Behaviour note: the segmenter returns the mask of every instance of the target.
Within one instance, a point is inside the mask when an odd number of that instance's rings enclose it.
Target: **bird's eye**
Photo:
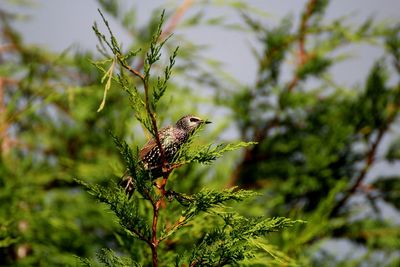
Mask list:
[[[200,120],[197,118],[190,118],[190,122],[197,122]]]

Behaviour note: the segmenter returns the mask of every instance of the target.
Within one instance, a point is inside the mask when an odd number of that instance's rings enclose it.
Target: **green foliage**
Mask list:
[[[190,255],[189,265],[214,266],[234,265],[247,258],[251,258],[255,255],[252,252],[251,247],[254,245],[253,238],[263,235],[267,233],[280,230],[283,228],[293,225],[293,221],[285,218],[278,218],[268,219],[254,218],[248,219],[233,213],[222,214],[221,216],[224,222],[222,227],[215,229],[211,232],[206,234]]]
[[[159,77],[158,76],[157,82],[157,86],[153,89],[153,93],[154,103],[157,103],[164,94],[167,88],[167,82],[171,76],[172,67],[173,67],[175,63],[175,59],[177,55],[178,50],[178,46],[174,51],[172,55],[169,59],[169,64],[165,69],[163,78]]]
[[[0,223],[0,246],[1,248],[8,247],[18,241],[18,239],[13,237],[13,234],[11,228],[11,221],[7,221],[3,220]]]
[[[128,199],[128,197],[122,187],[116,184],[112,186],[103,187],[96,185],[90,185],[80,181],[80,183],[86,187],[89,193],[97,198],[101,202],[107,204],[110,208],[117,216],[120,224],[123,228],[133,236],[140,239],[145,240],[149,240],[151,233],[150,228],[147,224],[146,220],[139,214],[138,208],[135,202]]]
[[[227,209],[222,205],[229,201],[242,201],[256,194],[252,192],[233,188],[220,191],[205,189],[191,195],[179,193],[171,190],[166,191],[165,187],[172,169],[168,171],[163,170],[163,179],[161,183],[154,182],[150,172],[146,170],[138,156],[138,148],[134,152],[127,143],[114,136],[114,141],[125,163],[127,170],[126,174],[135,191],[132,197],[127,195],[122,187],[117,184],[101,185],[89,184],[80,180],[76,181],[83,185],[87,191],[101,202],[106,204],[116,216],[123,230],[131,237],[144,241],[151,251],[151,258],[144,259],[142,263],[147,265],[152,260],[153,266],[157,266],[162,249],[159,245],[166,242],[180,230],[202,213],[207,213],[215,216],[213,209]],[[93,29],[101,42],[105,43],[111,51],[121,67],[121,72],[118,79],[114,79],[128,92],[136,117],[158,142],[158,131],[155,119],[156,104],[165,93],[177,52],[175,48],[164,73],[164,78],[158,78],[154,88],[150,87],[152,65],[161,59],[161,50],[169,37],[161,41],[162,27],[164,19],[164,13],[162,13],[159,24],[154,34],[144,59],[143,74],[129,66],[124,55],[103,14],[100,12],[110,35],[109,41],[94,25]],[[190,266],[221,266],[232,263],[236,263],[251,256],[251,247],[256,248],[253,243],[244,241],[259,237],[288,226],[292,226],[294,222],[289,219],[281,218],[267,220],[260,218],[246,218],[232,213],[222,217],[225,225],[221,228],[216,228],[199,240],[199,244],[195,246],[190,258],[186,259]],[[208,145],[192,149],[195,133],[178,153],[174,160],[170,164],[177,167],[191,163],[210,163],[223,156],[224,153],[255,144],[254,142],[241,142],[234,144]],[[165,226],[161,229],[158,225],[161,219],[168,220],[160,215],[164,210],[160,209],[161,205],[166,205],[165,200],[167,196],[170,203],[175,199],[179,205],[174,207],[175,211],[181,209],[180,215],[171,226]],[[108,266],[117,265],[122,266],[127,259],[117,257],[111,250],[102,250],[99,254],[99,261]],[[126,89],[127,79],[124,69],[140,79],[143,85],[144,96],[140,102],[136,98],[141,96],[136,88],[132,91]],[[105,71],[105,76],[110,82],[113,78],[113,71]],[[161,262],[167,266],[168,259],[165,255]],[[183,260],[184,256],[176,254],[175,258]],[[105,91],[109,90],[109,84],[105,84]],[[153,97],[148,97],[152,88]],[[138,112],[148,119],[138,116]],[[152,210],[152,215],[148,214],[148,209]]]
[[[103,249],[97,254],[100,261],[102,263],[106,266],[112,267],[113,266],[122,266],[120,267],[127,266],[131,266],[135,267],[136,266],[141,266],[130,259],[129,257],[119,257],[110,249]]]
[[[378,265],[385,264],[378,260],[381,249],[395,257],[392,248],[397,247],[392,241],[398,237],[398,223],[378,223],[380,219],[369,221],[371,217],[383,218],[382,206],[393,205],[398,212],[397,177],[374,177],[369,172],[377,162],[397,163],[398,155],[397,129],[399,104],[399,25],[382,25],[369,18],[357,26],[352,26],[346,14],[341,17],[328,20],[323,17],[330,1],[307,1],[299,18],[298,29],[287,17],[275,26],[268,21],[251,13],[243,16],[249,30],[259,41],[254,52],[258,63],[258,72],[253,85],[243,84],[236,79],[220,79],[219,88],[227,88],[216,93],[216,102],[230,109],[233,122],[242,140],[253,140],[258,143],[245,149],[244,155],[228,177],[228,184],[251,188],[259,188],[263,194],[254,204],[252,213],[270,216],[300,217],[309,223],[287,231],[275,241],[286,245],[283,250],[297,259],[300,265],[325,266],[326,262],[332,262],[332,266],[340,266],[340,261],[332,260],[324,251],[335,251],[324,242],[337,238],[356,243],[369,251],[358,261],[348,261],[348,266],[360,266],[363,259],[377,259]],[[345,52],[348,46],[357,46],[371,43],[382,50],[382,56],[375,61],[364,81],[354,81],[355,85],[345,85],[332,77],[330,70],[341,66],[349,56]],[[395,237],[384,244],[379,235],[386,232]],[[282,75],[286,69],[292,69],[292,75]],[[321,262],[316,260],[319,253],[323,254]],[[353,228],[351,223],[356,217],[358,221]],[[391,144],[387,146],[383,140],[392,140]],[[384,160],[378,155],[387,155]],[[353,196],[357,196],[358,201],[353,201]],[[266,203],[261,207],[256,206],[260,203]],[[356,228],[359,233],[351,234]],[[246,205],[243,210],[250,212]]]
[[[100,262],[106,266],[112,267],[113,266],[125,267],[126,266],[139,267],[142,266],[132,260],[131,258],[127,257],[121,257],[117,256],[113,250],[103,248],[97,253],[97,257]],[[94,266],[92,261],[88,260],[90,259],[85,259],[81,258],[80,260],[82,265],[85,266],[89,267]]]
[[[311,76],[318,76],[326,71],[332,63],[333,62],[329,59],[323,58],[316,56],[309,60],[302,66],[297,70],[297,75],[298,75],[300,79],[305,80],[306,77]]]
[[[203,189],[199,192],[192,195],[182,194],[174,192],[173,195],[174,197],[182,206],[184,208],[181,213],[181,217],[179,218],[178,223],[171,228],[166,230],[161,238],[162,240],[173,234],[178,229],[185,225],[197,215],[201,212],[212,212],[212,209],[225,207],[222,204],[231,200],[238,201],[242,201],[250,197],[255,196],[255,193],[251,191],[247,191],[243,190],[235,191],[236,187],[231,189],[227,189],[223,191],[216,191],[207,189]]]
[[[398,23],[381,23],[369,16],[357,24],[352,13],[334,17],[325,15],[332,1],[308,0],[299,16],[289,15],[277,22],[262,10],[242,1],[191,1],[190,12],[182,16],[186,9],[165,4],[167,11],[154,10],[145,21],[138,21],[136,6],[128,1],[99,0],[101,23],[92,26],[99,40],[98,53],[78,52],[72,48],[60,54],[50,53],[41,47],[27,46],[13,27],[16,16],[0,7],[0,97],[0,266],[76,266],[79,261],[85,266],[151,266],[155,249],[161,266],[399,266],[399,178],[396,170],[399,157],[398,114],[400,104],[400,29]],[[185,27],[189,30],[207,25],[236,31],[250,40],[257,67],[255,83],[241,82],[242,77],[231,77],[222,63],[210,57],[205,47],[186,40],[185,31],[171,37],[175,27]],[[173,123],[184,114],[207,114],[214,124],[193,135],[166,169],[167,183],[152,177],[139,160],[139,148],[149,137],[155,137],[160,126]],[[371,44],[380,55],[362,79],[355,80],[362,68],[352,68],[346,83],[335,75],[337,69],[348,69],[349,58]],[[108,23],[111,17],[130,38],[121,44]],[[132,182],[133,193],[127,197],[120,180]],[[208,8],[228,8],[223,16],[210,14]],[[243,21],[232,20],[229,11],[238,12]]]
[[[372,185],[374,189],[378,190],[379,197],[383,198],[384,200],[393,205],[398,209],[400,208],[400,180],[398,176],[393,176],[395,177],[378,177],[381,179],[377,179]]]
[[[394,162],[399,159],[400,159],[400,140],[394,140],[390,146],[390,147],[387,152],[385,158],[390,162]]]
[[[229,189],[225,189],[224,191],[216,191],[204,189],[197,193],[190,196],[188,196],[180,193],[177,199],[183,206],[187,206],[187,208],[182,212],[183,216],[189,219],[196,215],[200,212],[205,212],[212,208],[217,208],[215,207],[221,206],[221,204],[230,200],[241,201],[245,199],[256,195],[253,191],[240,190],[236,191],[236,188]]]
[[[101,88],[97,85],[102,77],[90,67],[89,59],[93,56],[89,53],[82,54],[69,52],[61,54],[51,53],[40,47],[25,44],[13,27],[13,21],[16,17],[4,11],[2,5],[0,15],[0,37],[8,49],[1,52],[1,85],[0,138],[0,204],[1,230],[0,265],[5,266],[72,266],[76,264],[76,255],[89,256],[112,239],[112,232],[117,226],[107,215],[100,211],[90,197],[73,181],[73,177],[91,177],[92,181],[102,182],[105,176],[113,176],[113,170],[105,166],[111,162],[117,162],[118,158],[108,152],[114,147],[102,132],[103,127],[111,128],[120,133],[124,125],[115,126],[116,118],[129,122],[128,113],[122,110],[101,118],[94,114],[101,96]],[[115,99],[110,98],[109,103],[115,103]],[[82,235],[83,231],[91,235]],[[125,100],[118,100],[119,105]]]
[[[240,142],[236,144],[223,144],[215,145],[211,144],[200,147],[192,148],[186,151],[187,153],[186,155],[178,154],[177,161],[181,161],[189,163],[194,162],[206,164],[209,164],[221,157],[222,157],[225,152],[233,151],[242,148],[250,146],[256,144],[255,142]],[[185,148],[182,149],[185,150]]]

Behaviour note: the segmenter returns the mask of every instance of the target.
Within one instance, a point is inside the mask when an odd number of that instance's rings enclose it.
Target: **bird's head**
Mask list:
[[[210,121],[206,120],[204,120],[196,116],[190,115],[186,115],[177,121],[176,126],[177,128],[182,129],[190,133],[197,129],[197,128],[203,124],[207,124],[211,123]]]

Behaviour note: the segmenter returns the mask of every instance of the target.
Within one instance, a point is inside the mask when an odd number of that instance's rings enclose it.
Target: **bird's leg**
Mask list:
[[[124,187],[124,188],[125,191],[128,195],[129,200],[133,194],[135,190],[135,184],[132,176],[128,175],[126,178],[121,181],[120,185]]]
[[[130,176],[128,176],[126,180],[125,191],[129,191],[127,190],[130,189],[133,185],[132,177]]]
[[[161,186],[158,180],[158,183],[157,180],[153,182],[153,187],[154,185],[157,189],[161,190]]]

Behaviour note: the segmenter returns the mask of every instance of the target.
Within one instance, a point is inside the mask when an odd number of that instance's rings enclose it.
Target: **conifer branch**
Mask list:
[[[296,64],[293,76],[288,82],[283,93],[291,92],[298,84],[300,80],[304,79],[308,75],[322,72],[331,64],[330,60],[313,54],[309,54],[306,50],[306,38],[310,31],[310,21],[324,11],[327,1],[321,0],[309,0],[306,5],[305,9],[302,13],[300,24],[296,34],[291,34],[289,29],[285,23],[273,30],[262,32],[266,35],[265,39],[271,41],[267,42],[265,54],[259,62],[258,78],[255,85],[256,90],[249,96],[253,100],[257,99],[257,93],[268,87],[277,83],[282,60],[287,50],[293,45],[298,45],[296,48]],[[260,127],[256,122],[254,126],[249,123],[246,127],[242,127],[242,138],[246,139],[246,130],[252,128],[252,140],[261,143],[272,129],[280,126],[282,120],[280,112],[277,111],[274,117],[270,119]],[[259,152],[259,145],[246,149],[243,161],[238,165],[227,183],[227,188],[236,185],[243,170],[249,164],[259,161],[256,156]],[[246,21],[254,31],[259,31],[264,27],[246,15],[244,17]]]
[[[120,57],[117,57],[119,62],[123,68],[127,69],[130,73],[139,78],[143,82],[145,82],[145,78],[144,75],[137,70],[133,68],[129,65],[128,66],[127,62]]]
[[[161,59],[161,50],[171,35],[163,36],[162,27],[164,20],[164,12],[162,13],[159,24],[154,33],[144,60],[143,71],[131,67],[128,62],[129,58],[138,54],[140,50],[130,52],[123,54],[121,46],[117,41],[102,13],[99,11],[111,37],[106,38],[94,24],[93,28],[99,40],[103,50],[108,47],[112,51],[113,62],[110,68],[104,68],[105,62],[94,64],[104,72],[103,80],[107,80],[106,89],[109,89],[111,80],[118,82],[129,95],[136,117],[151,134],[160,153],[162,180],[153,184],[152,175],[139,159],[138,150],[134,151],[124,142],[113,136],[116,145],[127,166],[127,170],[124,175],[130,179],[134,190],[146,200],[151,206],[152,213],[149,218],[139,213],[139,202],[137,197],[132,200],[121,192],[111,192],[100,187],[86,185],[90,192],[102,202],[106,203],[117,216],[123,228],[133,236],[145,242],[151,250],[152,256],[152,265],[156,267],[159,263],[159,249],[160,243],[184,226],[197,215],[201,212],[215,213],[215,209],[223,208],[225,203],[229,201],[241,201],[256,194],[254,192],[230,188],[220,192],[203,189],[198,193],[190,195],[171,193],[182,206],[182,214],[169,228],[159,229],[160,212],[170,191],[166,191],[166,185],[171,172],[182,165],[193,162],[208,164],[221,157],[225,153],[255,144],[254,142],[240,142],[236,144],[207,145],[199,147],[195,150],[190,147],[193,136],[182,146],[173,160],[168,162],[160,139],[156,116],[157,104],[167,89],[167,83],[171,76],[178,50],[178,46],[169,58],[169,63],[164,69],[164,73],[158,77],[155,83],[151,79],[153,65]],[[236,249],[237,243],[228,242],[225,246],[213,248],[221,255],[214,267],[235,262],[246,254],[244,245]],[[263,235],[266,225],[257,219],[258,224],[246,224],[253,229],[243,227],[241,230],[249,236]],[[143,89],[142,95],[134,85],[132,90],[130,82],[125,75],[127,72],[138,78]],[[114,62],[121,66],[121,73],[113,77]],[[204,263],[204,259],[193,258],[189,265],[193,266]],[[221,229],[222,233],[229,228],[236,229],[236,225],[230,225],[225,219],[225,226]],[[109,254],[105,259],[114,259],[113,254]],[[133,206],[133,212],[127,210]],[[105,90],[103,101],[107,95]]]
[[[119,267],[124,267],[128,266],[135,267],[140,267],[141,265],[136,262],[135,262],[129,257],[120,257],[116,255],[114,251],[110,249],[103,248],[97,253],[97,257],[101,263],[105,264],[106,266]],[[85,263],[89,266],[91,266],[90,264],[87,260],[83,262]]]
[[[129,201],[125,193],[118,185],[113,185],[114,188],[108,189],[102,188],[97,185],[91,185],[75,178],[76,182],[84,186],[88,192],[90,194],[97,198],[101,202],[105,203],[109,205],[111,210],[118,216],[120,224],[130,232],[137,238],[151,245],[150,234],[150,230],[147,225],[146,221],[138,214],[136,205],[131,206],[133,203]]]
[[[175,62],[175,58],[177,54],[177,48],[170,58],[170,63],[166,68],[164,74],[164,78],[159,78],[156,86],[153,90],[153,95],[150,99],[150,77],[153,64],[159,60],[161,56],[161,50],[169,37],[158,43],[162,32],[162,27],[164,20],[164,11],[162,12],[159,24],[151,40],[149,49],[145,56],[144,72],[142,73],[138,70],[133,68],[128,64],[127,59],[137,54],[141,50],[133,51],[123,56],[121,48],[113,34],[108,22],[99,9],[99,12],[108,30],[110,37],[109,41],[97,28],[96,24],[92,27],[101,43],[105,43],[110,49],[122,68],[127,70],[134,76],[139,78],[142,82],[144,93],[144,107],[146,111],[146,117],[149,119],[143,119],[140,115],[135,116],[142,122],[152,135],[160,152],[160,157],[162,164],[162,174],[163,178],[161,182],[157,187],[160,192],[160,196],[155,199],[147,188],[143,184],[137,188],[143,196],[151,202],[153,211],[151,230],[151,240],[146,240],[152,249],[153,266],[158,266],[158,259],[157,250],[159,242],[157,235],[157,227],[159,216],[160,207],[164,200],[166,193],[165,187],[167,183],[169,175],[173,168],[168,167],[168,163],[166,159],[164,149],[161,143],[155,113],[155,105],[164,93],[167,87],[167,82],[170,77],[172,68]],[[120,145],[122,151],[122,155],[127,156],[130,161],[128,161],[129,169],[132,177],[136,177],[137,171],[137,167],[134,162],[138,159],[133,157],[126,144]],[[129,92],[134,103],[138,103],[136,99],[138,95],[136,89],[132,91],[128,89],[124,78],[120,75],[119,80],[125,89]],[[109,71],[104,76],[109,75],[108,81],[105,92],[109,89],[109,82],[113,73]],[[105,98],[105,94],[101,107],[104,107]],[[135,106],[135,111],[139,111]]]
[[[256,218],[246,218],[234,213],[220,214],[220,216],[224,222],[222,226],[216,228],[211,232],[205,235],[197,246],[193,250],[190,259],[189,266],[223,266],[229,264],[234,265],[245,258],[250,256],[249,248],[255,244],[253,242],[254,238],[292,226],[296,223],[302,223],[302,221],[295,221],[282,217],[268,219]]]
[[[331,216],[333,217],[337,215],[342,207],[347,203],[350,198],[357,190],[361,185],[365,178],[368,172],[375,162],[376,153],[379,146],[384,136],[397,116],[400,108],[400,98],[398,95],[393,106],[395,106],[392,110],[391,108],[389,113],[387,119],[378,130],[378,132],[375,139],[366,155],[364,166],[360,173],[356,178],[352,186],[347,190],[342,198],[336,203],[331,212]],[[400,86],[396,90],[400,91]]]
[[[222,205],[229,201],[242,201],[248,198],[254,197],[258,194],[254,192],[246,190],[237,190],[237,187],[231,187],[233,188],[226,189],[222,191],[218,191],[203,189],[199,192],[195,194],[190,196],[183,194],[179,194],[175,192],[173,194],[175,198],[182,206],[186,207],[182,214],[176,222],[169,228],[165,229],[164,234],[160,238],[160,242],[164,240],[170,236],[180,228],[188,223],[194,217],[201,212],[211,212],[209,210],[224,206]]]
[[[153,205],[152,235],[152,239],[151,246],[152,253],[153,267],[158,266],[158,255],[157,248],[158,250],[159,241],[157,237],[157,227],[160,207],[166,193],[165,188],[168,180],[169,174],[167,167],[168,163],[166,159],[164,149],[160,141],[158,129],[156,120],[155,115],[153,111],[150,106],[149,91],[149,79],[150,71],[152,64],[156,62],[160,57],[160,51],[165,42],[163,42],[157,46],[157,42],[161,34],[161,30],[164,19],[164,10],[163,12],[156,32],[153,36],[152,42],[150,44],[150,49],[146,56],[146,62],[144,69],[144,77],[143,81],[145,96],[145,100],[146,110],[151,119],[153,131],[152,133],[155,139],[157,145],[160,152],[160,157],[162,164],[162,174],[163,178],[159,188],[161,195],[156,201]]]

